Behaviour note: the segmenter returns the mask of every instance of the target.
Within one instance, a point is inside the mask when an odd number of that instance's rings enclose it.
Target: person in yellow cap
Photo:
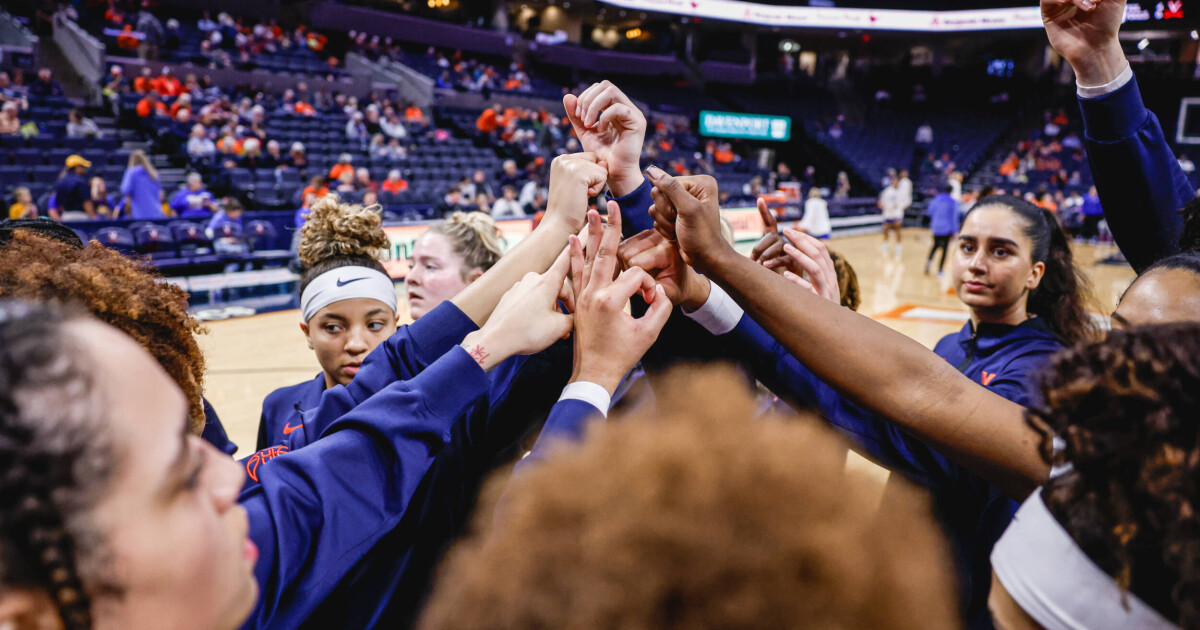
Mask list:
[[[62,221],[78,221],[91,219],[95,217],[95,209],[91,197],[91,188],[86,176],[88,170],[91,166],[91,162],[79,155],[73,154],[66,158],[65,164],[66,168],[54,188],[56,201],[55,206],[55,218]]]

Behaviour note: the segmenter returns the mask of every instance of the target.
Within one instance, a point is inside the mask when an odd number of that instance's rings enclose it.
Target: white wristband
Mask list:
[[[726,334],[733,330],[744,315],[743,309],[724,291],[715,283],[710,283],[710,294],[703,306],[691,313],[684,312],[685,315],[698,323],[711,333],[718,336]]]
[[[595,383],[584,381],[578,381],[568,384],[562,391],[559,401],[568,400],[578,400],[589,404],[597,408],[606,419],[611,403],[611,398],[606,389]]]

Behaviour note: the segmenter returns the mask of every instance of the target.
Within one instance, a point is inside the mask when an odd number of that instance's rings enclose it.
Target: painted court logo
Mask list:
[[[246,468],[248,476],[255,482],[259,481],[257,472],[260,466],[277,457],[288,452],[288,447],[285,445],[278,445],[256,452],[246,460]]]

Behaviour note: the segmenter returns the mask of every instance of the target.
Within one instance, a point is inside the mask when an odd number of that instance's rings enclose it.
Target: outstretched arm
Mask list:
[[[807,291],[736,252],[721,238],[715,181],[709,177],[673,178],[657,169],[649,169],[651,179],[669,203],[656,204],[651,213],[658,229],[678,241],[684,259],[724,288],[770,335],[822,380],[868,410],[890,420],[980,475],[1012,497],[1023,497],[1045,480],[1049,470],[1039,453],[1040,435],[1026,424],[1022,408],[977,386],[925,347],[895,331]]]
[[[1141,271],[1158,259],[1176,253],[1183,222],[1179,210],[1196,196],[1170,147],[1156,116],[1145,108],[1136,81],[1117,37],[1125,10],[1126,0],[1042,0],[1041,7],[1049,41],[1074,69],[1078,83],[1079,102],[1084,121],[1088,159],[1107,222],[1119,247],[1136,271]]]

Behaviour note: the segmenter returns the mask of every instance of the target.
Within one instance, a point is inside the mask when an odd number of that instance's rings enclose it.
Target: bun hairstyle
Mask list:
[[[374,269],[386,275],[386,271],[379,259],[381,253],[390,247],[390,241],[382,226],[381,208],[377,205],[367,207],[340,203],[337,195],[332,193],[319,199],[312,205],[308,219],[301,230],[302,237],[299,246],[299,256],[303,270],[300,286],[300,293],[315,279],[330,270],[350,266],[360,266]]]
[[[1023,199],[1006,195],[992,195],[980,201],[967,215],[984,208],[1003,207],[1022,218],[1025,225],[1024,234],[1032,241],[1032,263],[1045,263],[1045,270],[1039,286],[1029,294],[1026,309],[1029,314],[1045,318],[1053,330],[1068,343],[1094,339],[1098,333],[1095,324],[1084,308],[1085,298],[1090,292],[1090,285],[1075,267],[1068,239],[1054,214]]]
[[[492,217],[483,212],[455,212],[448,218],[430,228],[427,234],[440,234],[450,241],[453,251],[463,257],[464,267],[462,271],[464,278],[472,270],[477,269],[487,272],[503,255],[504,241],[499,229]]]
[[[64,630],[90,630],[92,622],[90,591],[116,587],[94,578],[85,589],[80,566],[102,571],[86,558],[95,557],[95,535],[83,529],[87,520],[79,518],[102,493],[114,473],[113,448],[103,427],[97,426],[106,406],[89,368],[81,358],[86,354],[66,326],[75,315],[54,307],[13,300],[0,300],[0,588],[44,593],[54,605]]]
[[[856,312],[861,304],[861,292],[856,272],[844,256],[831,250],[829,253],[834,265],[838,281],[841,305]]]
[[[1040,395],[1027,414],[1029,423],[1043,435],[1042,454],[1050,464],[1071,466],[1070,471],[1048,482],[1042,494],[1048,508],[1084,552],[1114,580],[1184,630],[1200,630],[1200,517],[1195,509],[1200,502],[1200,424],[1196,421],[1200,402],[1200,325],[1192,323],[1151,326],[1111,332],[1104,341],[1078,345],[1057,354],[1038,376]],[[1060,452],[1052,446],[1055,435],[1066,441]]]

